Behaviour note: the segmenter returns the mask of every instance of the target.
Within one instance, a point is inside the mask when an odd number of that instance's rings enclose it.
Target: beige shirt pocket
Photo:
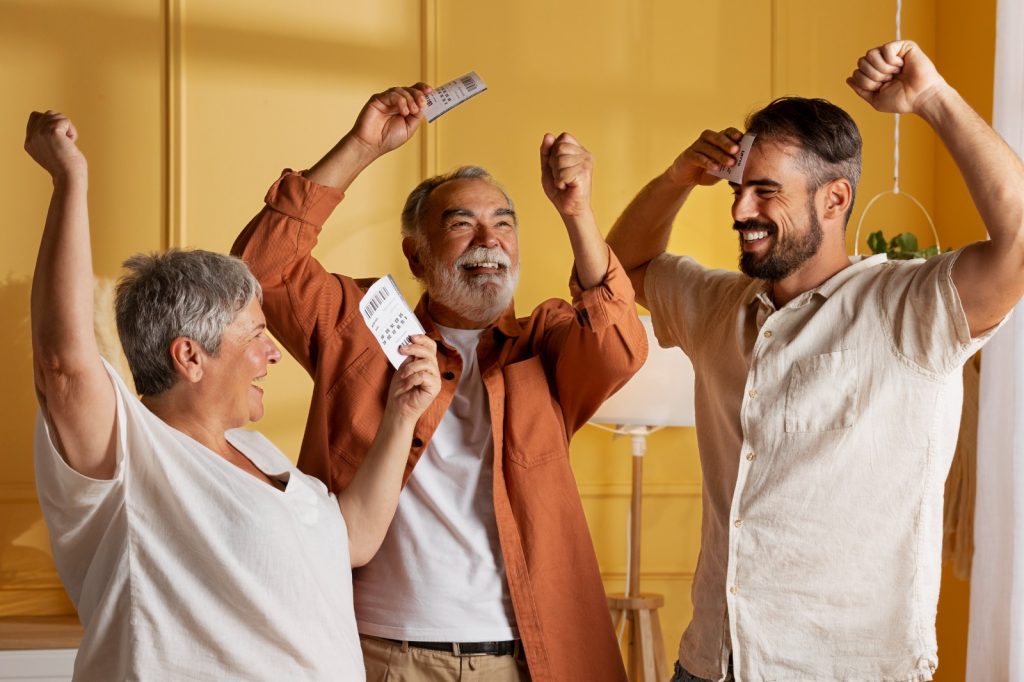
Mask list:
[[[800,359],[794,363],[785,403],[785,429],[787,433],[816,432],[847,429],[853,426],[858,416],[858,373],[854,351],[846,349]]]

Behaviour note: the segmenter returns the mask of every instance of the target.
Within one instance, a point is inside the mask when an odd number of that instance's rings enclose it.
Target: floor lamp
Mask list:
[[[627,670],[631,682],[666,682],[669,678],[666,659],[657,609],[665,603],[661,594],[642,593],[640,587],[640,568],[643,483],[643,460],[648,435],[667,426],[693,426],[695,422],[694,411],[694,379],[692,367],[688,359],[678,348],[662,349],[654,337],[650,316],[640,316],[648,335],[649,353],[646,363],[626,385],[604,403],[589,423],[619,435],[629,435],[632,442],[632,484],[630,513],[626,593],[608,595],[608,603],[617,630],[624,624],[628,631]]]

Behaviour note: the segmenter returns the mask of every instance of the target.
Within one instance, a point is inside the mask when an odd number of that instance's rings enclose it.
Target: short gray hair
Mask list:
[[[175,375],[169,351],[170,344],[176,337],[187,337],[197,342],[210,355],[217,356],[224,330],[255,297],[262,301],[261,287],[244,262],[232,256],[201,250],[171,249],[163,253],[135,254],[122,264],[127,271],[117,283],[115,300],[116,322],[121,342],[139,394],[148,396],[157,395],[174,386]]]
[[[510,208],[514,210],[514,205],[508,194],[500,184],[496,182],[489,172],[478,166],[462,166],[451,172],[431,177],[423,181],[412,190],[407,199],[401,214],[402,236],[420,239],[420,224],[429,196],[435,189],[448,182],[461,179],[478,179],[486,181],[501,191],[508,202]]]

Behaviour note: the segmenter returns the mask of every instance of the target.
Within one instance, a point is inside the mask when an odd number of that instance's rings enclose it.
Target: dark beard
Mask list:
[[[812,205],[808,209],[809,229],[807,233],[797,238],[790,238],[783,241],[776,241],[766,255],[759,259],[755,253],[741,252],[739,264],[741,271],[748,276],[773,282],[785,279],[817,253],[823,240],[823,232]],[[777,226],[770,222],[748,221],[734,224],[734,229],[766,229],[772,236],[777,234]]]

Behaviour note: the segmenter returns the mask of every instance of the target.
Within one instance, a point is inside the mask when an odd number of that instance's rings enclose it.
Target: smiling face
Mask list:
[[[518,278],[519,258],[516,216],[503,192],[491,183],[477,178],[451,180],[436,188],[430,195],[420,223],[419,236],[406,238],[404,247],[414,274],[425,282],[431,300],[431,316],[442,325],[465,328],[482,328],[492,323],[511,302]]]
[[[749,155],[742,184],[733,184],[734,197],[732,212],[740,242],[740,268],[747,276],[773,281],[782,280],[794,274],[820,254],[824,235],[815,204],[815,193],[809,189],[807,176],[801,167],[798,148],[794,145],[772,140],[757,140]]]
[[[204,392],[213,397],[214,407],[220,414],[226,428],[237,428],[251,421],[257,421],[264,415],[263,390],[255,384],[266,376],[268,365],[276,363],[281,357],[280,351],[266,333],[266,323],[259,301],[254,297],[224,330],[216,358],[208,355],[204,363],[202,380]]]

